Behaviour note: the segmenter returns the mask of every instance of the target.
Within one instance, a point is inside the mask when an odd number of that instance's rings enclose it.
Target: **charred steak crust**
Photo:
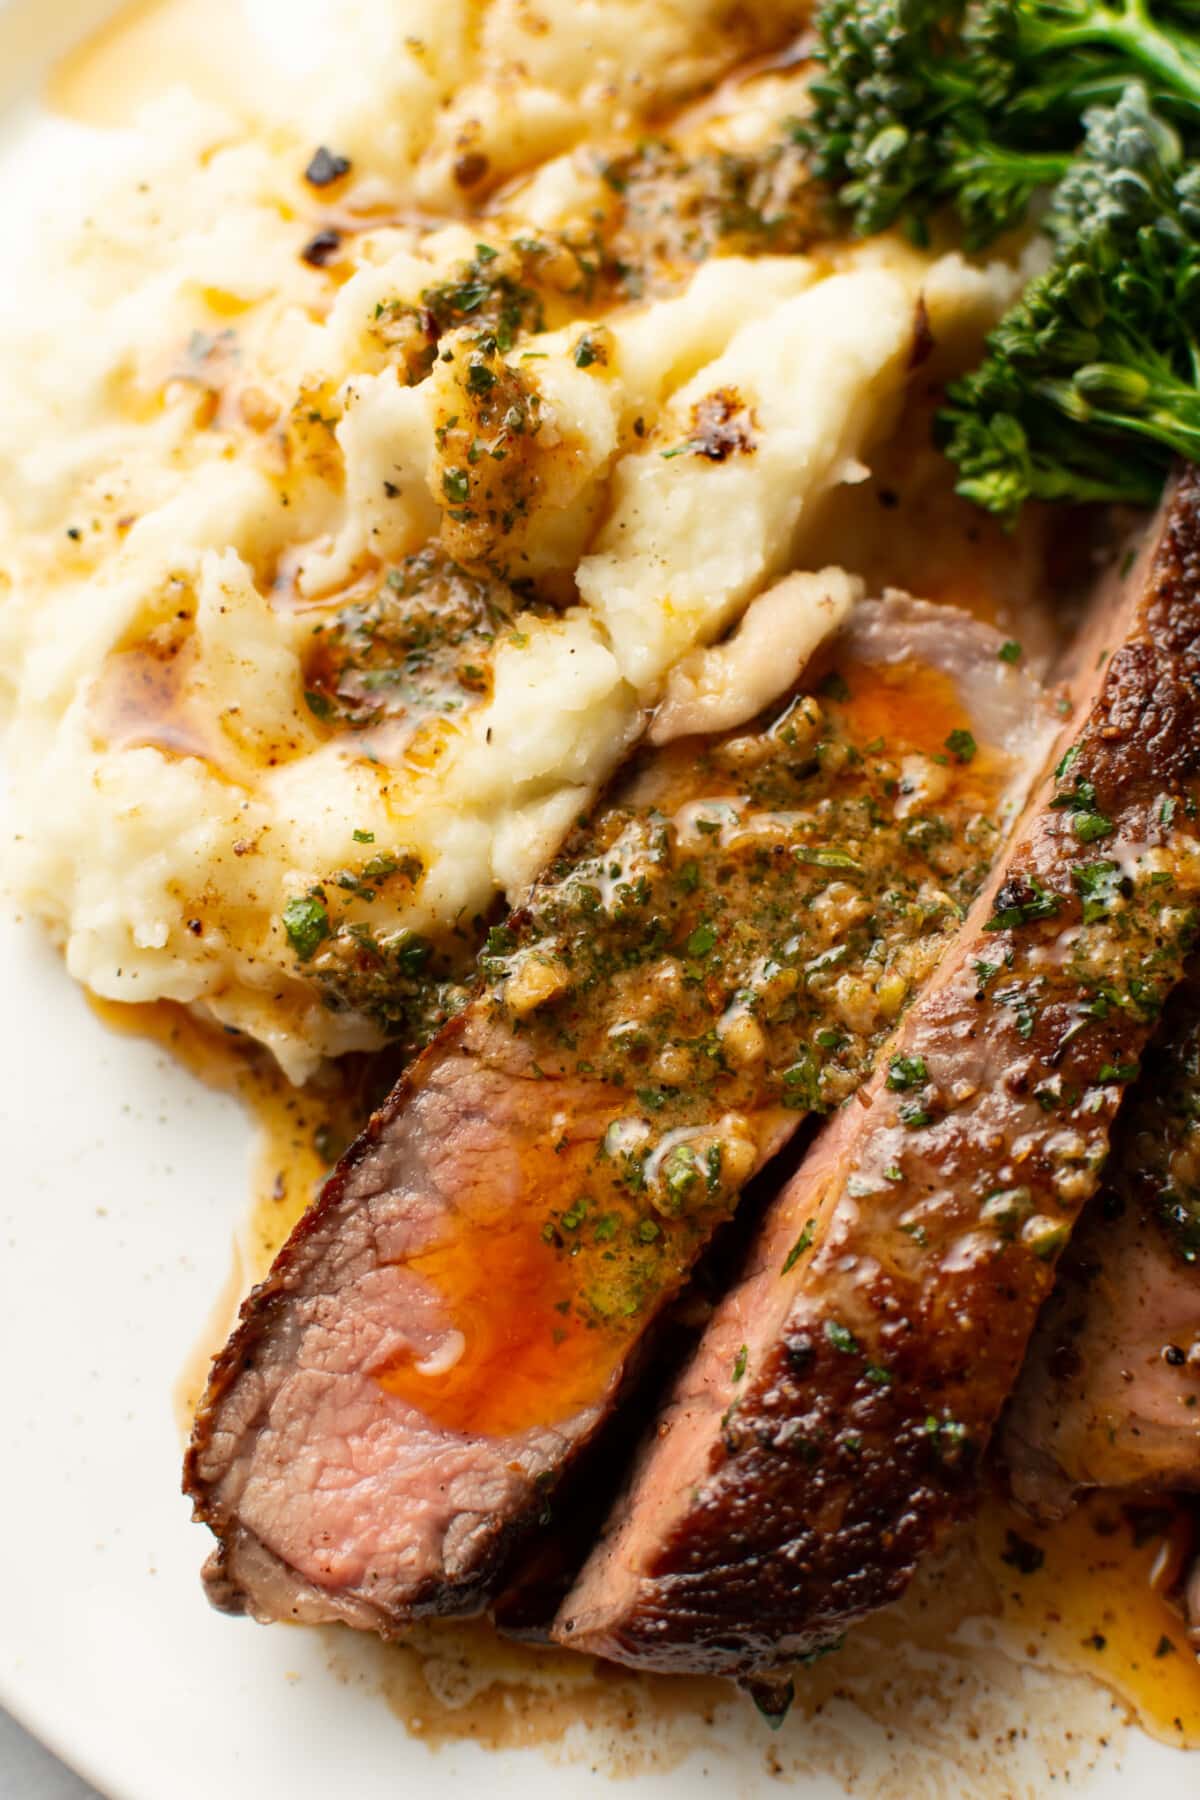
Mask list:
[[[1200,1486],[1200,971],[1194,957],[1187,977],[1173,994],[1136,1086],[1121,1112],[1105,1177],[1060,1266],[1054,1292],[1043,1310],[1003,1425],[1001,1448],[1014,1498],[1039,1518],[1061,1518],[1087,1488],[1125,1489],[1148,1495]]]
[[[1200,845],[1200,472],[1176,479],[1115,609],[1099,672],[1081,674],[1067,748],[1019,827],[998,888],[973,910],[934,980],[904,1018],[888,1070],[843,1109],[774,1206],[751,1271],[720,1309],[609,1530],[559,1617],[558,1639],[637,1666],[739,1672],[832,1644],[846,1626],[900,1594],[920,1558],[971,1499],[978,1460],[1015,1377],[1062,1245],[1098,1179],[1113,1119],[1156,1016],[1196,935]]]

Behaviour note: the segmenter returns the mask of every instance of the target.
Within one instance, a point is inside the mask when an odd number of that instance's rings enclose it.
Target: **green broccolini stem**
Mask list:
[[[1029,33],[1031,51],[1038,56],[1085,46],[1106,46],[1121,53],[1134,70],[1153,78],[1155,82],[1200,105],[1200,47],[1178,35],[1161,30],[1141,0],[1130,0],[1119,10],[1100,5],[1088,8],[1073,25],[1065,26],[1037,24]],[[1017,8],[1022,17],[1027,8]]]
[[[1148,403],[1134,409],[1094,402],[1080,389],[1078,376],[1072,381],[1038,383],[1038,390],[1069,418],[1114,433],[1130,433],[1167,447],[1189,461],[1200,461],[1200,399],[1195,392],[1180,385],[1162,384],[1149,389],[1145,397]]]
[[[1072,157],[1070,153],[1040,153],[1018,150],[990,142],[972,146],[964,140],[956,169],[966,178],[974,172],[991,174],[998,178],[1006,177],[1032,185],[1048,187],[1060,180],[1070,167]]]
[[[957,152],[954,167],[955,186],[960,195],[967,199],[975,187],[1010,189],[1023,188],[1027,191],[1051,187],[1067,173],[1072,160],[1070,152],[1030,152],[1012,148],[990,141],[975,143],[956,137],[954,141]]]
[[[1155,114],[1141,85],[1133,82],[1115,108],[1089,112],[1086,142],[1055,192],[1048,219],[1056,257],[993,331],[981,366],[953,386],[940,424],[947,450],[959,468],[959,491],[975,502],[1011,519],[1027,500],[1151,500],[1173,455],[1200,462],[1200,353],[1195,322],[1200,319],[1200,166],[1188,158],[1181,135]]]

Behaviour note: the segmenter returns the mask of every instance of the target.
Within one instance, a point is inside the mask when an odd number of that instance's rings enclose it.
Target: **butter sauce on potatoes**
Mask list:
[[[854,249],[821,242],[792,138],[804,71],[764,68],[646,134],[641,122],[700,94],[749,54],[778,52],[798,22],[778,6],[743,9],[734,28],[711,5],[563,7],[541,20],[498,0],[469,31],[463,7],[362,5],[318,73],[262,81],[255,117],[178,92],[149,104],[127,146],[127,167],[90,196],[86,221],[59,236],[1,356],[8,404],[0,421],[0,621],[14,709],[18,891],[61,940],[73,975],[108,1000],[182,1002],[268,1046],[295,1080],[327,1056],[424,1031],[446,1013],[496,897],[516,898],[644,726],[674,664],[729,630],[752,600],[805,559],[823,496],[867,474],[863,459],[895,418],[909,374],[920,297],[933,334],[978,333],[1012,294],[1016,273],[886,244]],[[399,983],[413,1004],[375,1003]]]

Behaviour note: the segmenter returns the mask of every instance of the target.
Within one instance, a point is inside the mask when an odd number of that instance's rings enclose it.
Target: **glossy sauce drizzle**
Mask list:
[[[503,1437],[539,1423],[568,1418],[600,1400],[626,1347],[622,1330],[579,1318],[571,1263],[549,1255],[540,1235],[540,1218],[531,1222],[527,1208],[513,1207],[477,1223],[478,1231],[446,1239],[411,1258],[408,1266],[430,1283],[453,1326],[444,1352],[427,1362],[406,1357],[380,1378],[385,1390],[413,1404],[449,1430]],[[523,1168],[521,1185],[524,1192],[542,1197],[571,1180],[570,1164],[555,1168],[552,1161],[539,1171]]]
[[[908,955],[910,914],[888,909],[900,885],[916,899],[936,867],[905,833],[905,756],[914,751],[940,787],[928,822],[960,838],[980,801],[994,803],[1007,758],[974,743],[956,686],[943,672],[909,661],[889,665],[844,660],[811,718],[782,704],[726,757],[733,734],[653,754],[614,796],[531,893],[526,924],[515,920],[473,1019],[490,1016],[487,1058],[517,1065],[496,1090],[503,1121],[456,1123],[436,1180],[446,1194],[439,1237],[404,1260],[436,1298],[442,1333],[432,1346],[424,1335],[377,1377],[383,1387],[444,1429],[501,1437],[568,1419],[601,1398],[650,1319],[674,1293],[755,1168],[808,1114],[827,1110],[860,1082],[904,998],[905,980],[877,974],[887,954]],[[869,998],[874,979],[895,985],[887,1010],[843,1031],[841,971]],[[931,910],[919,954],[932,960],[959,915],[939,901]],[[972,851],[961,897],[971,899],[987,864]],[[545,1000],[524,1008],[515,997],[524,984],[545,985]],[[454,1050],[441,1052],[443,1078],[454,1079]],[[969,754],[947,753],[957,736],[969,740]],[[840,971],[825,986],[818,964]]]
[[[107,657],[93,697],[92,718],[97,732],[112,749],[153,747],[172,755],[212,760],[213,744],[189,704],[188,690],[192,660],[185,645],[179,642],[159,644],[149,638],[126,649],[115,651]]]
[[[891,751],[898,747],[944,758],[947,737],[968,724],[955,684],[946,673],[910,660],[882,666],[846,665],[846,678],[849,694],[842,709],[848,733],[860,744],[882,743]],[[995,762],[983,749],[978,774]]]
[[[1186,1500],[1126,1506],[1103,1492],[1084,1499],[1063,1521],[1040,1527],[998,1497],[989,1497],[981,1511],[978,1528],[979,1553],[997,1588],[997,1615],[1012,1634],[1016,1650],[1031,1662],[1088,1673],[1111,1689],[1154,1736],[1179,1747],[1200,1748],[1200,1664],[1178,1604],[1178,1591],[1192,1559],[1200,1553],[1200,1516]]]

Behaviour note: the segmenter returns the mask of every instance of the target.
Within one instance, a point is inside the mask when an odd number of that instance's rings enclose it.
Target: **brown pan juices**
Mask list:
[[[1200,1663],[1181,1611],[1181,1586],[1200,1547],[1200,1516],[1190,1500],[1139,1501],[1105,1493],[1086,1496],[1070,1514],[1057,1522],[1038,1524],[995,1491],[985,1498],[975,1531],[979,1554],[996,1587],[995,1615],[1005,1627],[1017,1653],[1042,1666],[1088,1673],[1113,1691],[1150,1734],[1179,1748],[1200,1748]]]

